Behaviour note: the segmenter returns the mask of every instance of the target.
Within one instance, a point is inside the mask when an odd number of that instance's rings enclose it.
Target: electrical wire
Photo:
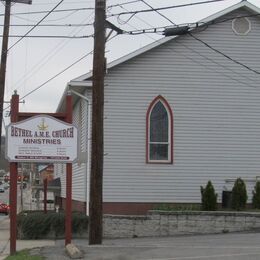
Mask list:
[[[251,78],[253,77],[248,77],[232,69],[228,66],[223,65],[223,63],[217,62],[216,59],[212,59],[208,56],[210,55],[204,55],[200,52],[190,47],[183,43],[182,42],[182,46],[189,50],[193,53],[195,53],[202,58],[211,62],[212,63],[217,65],[218,67],[223,68],[225,72],[221,71],[222,72],[217,71],[216,69],[212,69],[210,66],[206,65],[198,60],[199,59],[194,59],[191,57],[192,55],[181,55],[183,56],[187,59],[192,61],[196,64],[198,64],[208,70],[210,70],[219,74],[222,76],[223,76],[246,86],[256,88],[256,87],[259,83],[259,81],[256,81]],[[229,73],[224,73],[227,71],[229,71],[237,75],[236,77],[231,76],[231,74]],[[173,48],[168,48],[177,55],[180,54],[173,49]],[[245,82],[238,79],[238,77],[242,77],[241,76],[247,80]],[[251,80],[252,84],[248,84]]]
[[[135,15],[139,13],[144,13],[157,11],[173,9],[178,8],[184,7],[197,5],[204,4],[227,1],[228,0],[207,0],[207,1],[191,3],[179,5],[169,6],[156,8],[150,9],[146,9],[134,11],[122,12],[114,14],[111,14],[110,17],[116,16],[127,15]]]
[[[148,3],[144,0],[141,0],[141,1],[153,10],[162,17],[171,23],[171,24],[176,25],[173,21],[163,14],[159,12],[159,11],[155,9]]]
[[[93,50],[84,55],[68,66],[53,76],[40,85],[23,96],[18,100],[22,100],[27,97],[33,93],[37,91],[51,81],[59,76],[72,67],[81,61],[88,56],[92,54],[93,54]],[[108,40],[110,41],[115,38],[115,37],[119,35],[117,34]],[[4,109],[2,110],[4,111],[10,107],[10,105]]]
[[[96,9],[94,8],[71,8],[69,9],[63,9],[55,10],[51,13],[67,12],[76,11],[81,11],[90,10],[92,11]],[[11,13],[11,16],[20,15],[28,15],[41,14],[45,14],[50,12],[46,10],[43,11],[39,11],[27,12],[15,13]],[[4,16],[4,14],[0,14],[0,16]]]
[[[31,67],[29,71],[30,71],[26,76],[19,79],[17,81],[14,85],[12,89],[13,90],[18,84],[18,86],[22,84],[22,80],[23,82],[25,77],[25,80],[27,80],[37,73],[44,65],[52,59],[67,45],[70,40],[71,39],[66,39],[68,40],[61,40],[48,54],[41,58],[39,63],[35,64]],[[81,32],[83,29],[82,27],[78,28],[76,26],[70,33],[71,35],[75,35]],[[89,17],[83,19],[82,22],[83,23],[91,21],[93,18],[94,12],[92,12],[89,16]],[[19,87],[16,87],[16,89],[19,89]]]
[[[141,18],[137,16],[136,17],[137,19],[142,22],[151,27],[152,27],[154,26],[148,23],[148,22]],[[121,8],[128,11],[126,8],[121,6]],[[132,28],[137,29],[137,28],[132,26]],[[151,39],[156,40],[154,38],[150,37]],[[123,33],[128,33],[125,31],[123,31]],[[116,18],[119,19],[119,18],[120,17]],[[109,10],[108,11],[109,13]]]
[[[10,35],[7,37],[12,38],[62,38],[67,39],[65,38],[72,39],[80,39],[89,38],[94,36],[94,34],[90,34],[92,35],[75,36],[59,35],[25,35],[27,36],[23,35]],[[3,37],[3,35],[0,35],[0,37]],[[18,41],[17,42],[18,44]]]
[[[209,44],[195,36],[191,33],[188,33],[190,36],[207,47],[217,53],[221,55],[235,63],[247,69],[248,70],[253,72],[259,75],[260,73],[260,72],[252,68],[247,65],[245,65],[245,64],[234,59],[228,55],[213,47]]]
[[[231,73],[226,74],[222,72],[219,72],[200,62],[196,59],[194,59],[190,56],[192,55],[185,55],[184,53],[180,54],[186,58],[186,59],[190,60],[196,64],[198,64],[207,69],[218,73],[219,74],[223,76],[224,75],[225,77],[244,85],[247,86],[255,88],[259,83],[259,81],[256,81],[251,78],[253,77],[248,77],[239,73],[235,71],[229,67],[222,64],[223,63],[218,63],[215,59],[211,59],[208,55],[202,55],[201,53],[194,49],[185,45],[186,44],[182,44],[185,48],[190,50],[194,53],[195,53],[201,57],[215,64],[220,67],[224,68],[225,71],[228,70],[238,75],[239,76],[241,76],[246,79],[246,82],[242,81],[237,79],[237,77],[233,77],[229,74]],[[157,40],[150,36],[151,35],[144,34],[148,37],[154,40],[156,41],[154,42],[160,42],[162,39]],[[150,24],[136,16],[136,18],[140,20],[149,26],[151,26]],[[173,48],[167,48],[170,49],[172,53],[173,52],[178,55],[180,53],[176,52]],[[250,80],[252,83],[253,84],[249,84]],[[138,28],[131,26],[132,27],[136,29]],[[147,29],[150,30],[155,29],[153,28],[151,29]],[[135,30],[138,31],[143,31],[141,30]],[[229,19],[233,19],[235,18],[231,18]],[[161,27],[156,27],[159,28]],[[251,85],[254,84],[256,85]]]
[[[38,27],[84,27],[93,26],[93,23],[87,23],[83,24],[39,24]],[[8,26],[13,27],[31,27],[36,25],[34,24],[11,24]],[[4,26],[2,23],[0,26]]]
[[[232,58],[228,55],[218,50],[202,40],[198,38],[189,32],[189,35],[206,46],[207,47],[219,54],[223,56],[237,64],[247,69],[248,70],[253,72],[257,74],[260,74],[260,72],[252,68],[247,65]],[[137,35],[147,33],[160,33],[164,32],[162,30],[163,27],[158,27],[156,28],[152,28],[134,31],[125,31],[122,33],[127,33],[131,35]],[[233,19],[238,18],[236,17],[234,18],[230,18],[216,22],[213,21],[212,24],[222,23],[222,22]],[[175,25],[173,22],[159,12],[156,12],[160,15],[164,18],[171,22],[171,23]],[[145,0],[140,0],[143,2],[153,9],[154,8],[153,7],[146,3]],[[197,26],[198,26],[197,22],[196,25]],[[241,17],[242,16],[238,17],[241,18]],[[204,23],[203,23],[204,25],[206,24]],[[208,22],[207,25],[208,27]],[[156,10],[154,9],[156,11],[158,10]]]
[[[90,51],[90,52],[86,54],[80,58],[78,59],[70,65],[65,68],[59,72],[43,83],[39,86],[29,92],[20,98],[21,99],[23,99],[27,97],[41,88],[51,81],[59,76],[72,67],[78,63],[85,58],[93,53],[93,51]]]
[[[122,7],[122,6],[131,4],[136,3],[141,1],[143,0],[132,0],[134,1],[130,1],[126,3],[116,4],[108,6],[109,9],[116,7]]]
[[[71,16],[77,12],[78,11],[71,11],[70,13],[62,17],[56,19],[52,19],[46,20],[46,22],[50,22],[59,21],[63,20]],[[29,22],[37,22],[37,20],[27,19],[29,18],[24,18],[20,16],[16,15],[14,15],[12,16],[21,20],[23,20]]]
[[[256,17],[260,16],[260,14],[254,14],[250,15],[234,16],[222,20],[206,22],[194,22],[179,24],[171,23],[177,27],[185,26],[189,26],[192,30],[192,28],[196,28],[207,25],[208,26],[226,22],[234,19],[245,18]],[[94,23],[88,23],[84,24],[39,24],[38,27],[82,27],[93,26]],[[152,30],[164,29],[166,28],[165,26],[155,27],[154,28],[151,24],[151,28],[138,29],[130,31],[124,30],[123,33],[128,34],[137,34],[146,33],[146,30],[149,30],[148,34]],[[28,27],[33,26],[36,24],[10,24],[10,27]],[[125,24],[125,22],[121,23],[119,24]],[[0,26],[5,26],[2,24],[0,24]],[[143,0],[139,0],[137,1],[141,1]]]
[[[53,7],[41,20],[37,23],[28,31],[18,40],[12,45],[11,44],[11,48],[10,46],[7,51],[8,51],[14,47],[16,45],[23,39],[31,32],[46,18],[64,1],[65,0],[61,0],[58,4]]]
[[[37,87],[26,94],[20,98],[18,99],[21,100],[22,100],[32,94],[40,89],[48,83],[59,76],[79,62],[94,52],[92,51],[90,51],[90,52],[86,54],[62,70],[53,76]],[[10,108],[10,105],[9,105],[4,109],[3,110],[3,111],[8,110],[6,109]]]

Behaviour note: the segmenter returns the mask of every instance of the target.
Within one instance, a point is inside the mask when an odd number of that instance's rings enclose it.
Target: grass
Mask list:
[[[46,258],[39,256],[31,256],[28,249],[27,249],[20,251],[13,255],[9,256],[6,258],[4,259],[7,260],[43,260]]]

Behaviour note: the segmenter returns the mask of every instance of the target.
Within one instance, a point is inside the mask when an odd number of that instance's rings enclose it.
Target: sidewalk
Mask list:
[[[10,253],[10,239],[9,241],[10,235],[10,223],[8,215],[7,217],[3,219],[0,223],[0,260],[2,260],[6,258]],[[17,252],[23,249],[28,249],[40,247],[49,246],[54,246],[56,241],[52,240],[17,240],[16,245]]]

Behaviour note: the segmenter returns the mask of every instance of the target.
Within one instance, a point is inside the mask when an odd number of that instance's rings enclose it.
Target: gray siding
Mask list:
[[[250,198],[255,178],[260,175],[260,75],[248,70],[210,49],[190,36],[186,35],[156,48],[111,69],[106,77],[105,98],[105,149],[104,172],[104,202],[200,202],[200,185],[205,185],[208,180],[212,181],[219,195],[220,201],[223,188],[232,188],[233,182],[226,183],[225,179],[241,177],[247,179],[248,194]],[[158,95],[162,95],[169,103],[173,111],[174,117],[174,161],[173,165],[151,164],[145,164],[145,154],[146,112],[150,104]],[[194,32],[195,36],[238,61],[242,62],[260,72],[260,20],[256,17],[251,17],[252,31],[246,36],[239,36],[233,33],[231,26],[231,21],[211,25],[202,32]],[[239,14],[246,14],[242,10]]]
[[[87,107],[84,100],[80,99],[75,108],[73,112],[73,123],[78,127],[79,135],[79,149],[78,151],[80,160],[77,162],[73,163],[72,170],[73,172],[72,177],[72,188],[73,186],[72,194],[73,200],[81,201],[85,201],[86,195],[85,189],[84,189],[86,181],[86,162],[84,159],[84,153],[86,153],[86,132],[87,112]]]
[[[86,101],[80,99],[73,109],[73,123],[78,129],[79,142],[78,153],[79,160],[72,164],[72,199],[79,201],[86,201],[86,180],[87,182],[86,173],[86,169],[87,165],[86,163],[87,141],[87,109],[88,109]],[[66,197],[66,164],[55,164],[55,177],[61,177],[61,197]]]

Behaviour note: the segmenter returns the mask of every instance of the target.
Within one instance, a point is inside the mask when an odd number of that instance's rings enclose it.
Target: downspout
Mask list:
[[[91,119],[90,121],[91,113],[91,104],[89,98],[71,89],[70,88],[71,93],[72,93],[78,96],[87,102],[88,112],[87,118],[88,116],[87,125],[87,156],[86,161],[87,165],[86,172],[86,180],[85,185],[87,182],[86,197],[86,215],[89,216],[89,207],[90,181],[90,146],[91,142],[90,137],[90,127]],[[68,85],[69,87],[72,85]]]

